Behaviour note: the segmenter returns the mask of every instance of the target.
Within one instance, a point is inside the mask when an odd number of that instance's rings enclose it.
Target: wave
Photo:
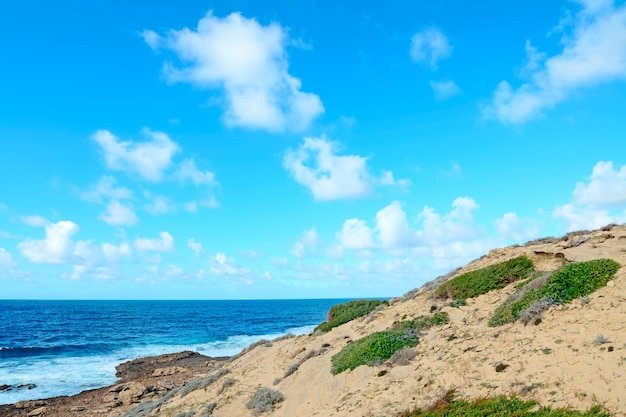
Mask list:
[[[39,357],[62,356],[72,356],[76,357],[107,354],[120,347],[105,343],[96,343],[94,344],[72,344],[46,347],[42,346],[12,347],[0,347],[0,359]]]

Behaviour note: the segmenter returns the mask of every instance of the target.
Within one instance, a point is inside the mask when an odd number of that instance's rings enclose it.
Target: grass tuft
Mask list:
[[[257,416],[265,412],[271,412],[274,408],[275,404],[282,402],[284,398],[283,394],[276,390],[271,389],[266,387],[264,387],[257,390],[251,399],[247,402],[246,407],[252,410],[253,415]]]
[[[365,315],[382,305],[387,305],[389,301],[381,300],[356,300],[345,303],[336,305],[331,308],[328,314],[327,321],[318,325],[314,330],[315,331],[328,332],[333,328],[348,322],[354,319]]]
[[[519,289],[525,293],[520,297],[511,297],[495,311],[488,324],[493,327],[513,322],[520,318],[532,320],[531,314],[535,313],[534,317],[552,305],[567,303],[575,299],[586,296],[606,285],[620,267],[618,263],[610,259],[598,259],[594,260],[566,265],[552,274],[542,286],[527,291],[524,289],[533,283]]]
[[[610,417],[612,414],[604,410],[598,405],[585,412],[564,408],[559,408],[537,407],[537,402],[532,400],[525,401],[513,396],[501,396],[492,398],[478,399],[473,401],[459,400],[454,399],[455,391],[450,391],[432,406],[424,410],[416,410],[400,414],[399,417],[441,417],[445,416],[456,417],[466,416],[471,417],[489,416],[510,417]]]
[[[504,262],[484,268],[463,274],[444,283],[437,290],[437,294],[442,297],[451,298],[457,300],[463,300],[481,295],[493,290],[502,288],[511,283],[527,277],[534,267],[533,263],[527,256],[521,256]]]

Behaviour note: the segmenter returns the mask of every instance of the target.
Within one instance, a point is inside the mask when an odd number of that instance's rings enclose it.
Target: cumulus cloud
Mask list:
[[[400,202],[396,201],[376,213],[376,227],[382,247],[387,248],[393,248],[410,247],[416,245],[416,231],[410,227],[405,213]]]
[[[136,249],[142,252],[149,251],[161,252],[165,252],[174,250],[174,240],[172,236],[167,232],[159,232],[159,238],[150,239],[146,238],[135,238],[134,245]]]
[[[577,183],[572,194],[573,198],[570,203],[556,207],[553,212],[553,217],[565,221],[568,231],[583,229],[594,229],[610,223],[626,223],[626,164],[618,169],[614,167],[612,162],[599,161],[594,167],[591,175],[587,181]]]
[[[35,227],[42,227],[48,224],[50,222],[49,221],[42,217],[38,215],[33,215],[29,216],[24,216],[20,217],[21,220],[24,224]]]
[[[234,259],[221,252],[219,252],[209,258],[209,269],[212,274],[219,275],[234,276],[243,275],[247,275],[252,271],[248,268],[242,267],[237,264]]]
[[[436,70],[438,66],[439,61],[451,56],[453,49],[444,33],[439,29],[432,27],[428,27],[422,31],[414,34],[411,39],[411,44],[409,53],[413,61],[427,66],[432,70]]]
[[[613,1],[597,0],[579,1],[581,8],[571,21],[571,30],[561,36],[562,51],[550,57],[540,53],[528,42],[526,43],[527,61],[521,73],[529,79],[516,89],[508,81],[502,81],[496,89],[490,104],[482,111],[485,118],[496,118],[505,123],[523,123],[538,116],[545,110],[553,107],[580,89],[626,78],[626,4],[615,6]]]
[[[133,195],[132,191],[125,187],[117,186],[115,177],[105,175],[101,177],[99,181],[88,190],[82,193],[81,197],[86,201],[93,203],[101,203],[107,200],[121,200],[132,199]]]
[[[512,240],[516,242],[524,242],[539,237],[540,231],[539,226],[533,221],[529,219],[520,219],[516,213],[509,212],[494,221],[497,232],[500,237],[506,240]]]
[[[109,169],[116,170],[139,176],[141,178],[153,182],[161,182],[164,176],[164,172],[171,167],[173,156],[181,151],[179,145],[162,132],[154,132],[145,128],[142,133],[146,140],[142,142],[123,141],[107,130],[100,130],[91,136],[92,140],[99,145],[104,154],[105,162]]]
[[[144,195],[148,200],[148,204],[144,205],[144,209],[149,213],[154,215],[171,213],[176,211],[176,205],[171,202],[170,199],[164,196],[157,195],[153,195],[149,192],[145,192]]]
[[[108,203],[104,212],[103,212],[97,217],[111,226],[131,226],[137,224],[138,220],[139,220],[133,209],[130,205],[123,204],[116,200],[113,200]]]
[[[291,43],[285,30],[277,22],[264,26],[254,19],[249,19],[238,13],[233,13],[223,18],[216,17],[210,10],[199,22],[195,29],[170,30],[164,37],[151,30],[142,31],[142,37],[151,48],[169,50],[175,54],[179,62],[178,66],[170,62],[164,62],[163,73],[170,83],[185,82],[202,88],[221,89],[224,94],[224,121],[227,125],[274,131],[289,130],[302,130],[308,127],[312,120],[325,111],[318,95],[301,91],[301,80],[289,74],[289,63],[285,47]]]
[[[17,265],[13,258],[12,254],[3,248],[0,248],[0,270],[7,269],[11,269],[16,267]]]
[[[453,209],[450,213],[443,215],[436,212],[431,208],[426,205],[417,218],[422,222],[422,229],[416,234],[422,244],[431,245],[442,244],[457,241],[472,240],[480,237],[480,232],[473,218],[473,212],[479,208],[478,204],[471,198],[467,197],[459,197],[453,201],[452,205]]]
[[[321,201],[329,200],[363,198],[371,194],[375,186],[408,185],[408,180],[395,180],[391,171],[385,171],[380,179],[369,173],[367,165],[368,158],[356,155],[337,155],[339,145],[335,142],[330,141],[324,137],[318,138],[311,138],[307,137],[297,149],[289,149],[283,159],[283,165],[297,182],[309,188],[315,200]]]
[[[341,247],[349,249],[363,249],[370,248],[374,246],[372,238],[372,231],[367,225],[365,221],[354,218],[345,221],[341,231],[336,234],[336,237]],[[342,253],[336,253],[331,250],[330,254],[334,257],[340,257]]]
[[[447,81],[436,82],[434,81],[430,81],[430,85],[434,92],[435,97],[438,101],[442,101],[448,99],[457,95],[461,93],[461,91],[457,84],[453,81],[449,80]]]
[[[68,262],[72,257],[75,245],[71,237],[78,232],[79,228],[77,224],[70,221],[60,221],[56,223],[45,223],[45,238],[40,240],[34,239],[28,239],[23,241],[18,244],[18,248],[24,257],[35,263],[39,263],[60,264]]]
[[[204,251],[202,243],[198,242],[196,242],[194,238],[190,238],[187,242],[187,246],[195,252],[196,256],[198,256]]]
[[[175,176],[182,181],[190,181],[197,186],[207,185],[208,186],[215,186],[219,184],[215,179],[214,173],[200,170],[196,165],[193,159],[186,159],[178,167]]]
[[[300,240],[295,243],[291,251],[292,254],[298,258],[303,258],[311,255],[315,253],[315,248],[319,242],[319,238],[317,233],[315,229],[311,229],[304,232]]]
[[[119,245],[116,245],[108,243],[103,243],[101,246],[102,252],[105,260],[110,263],[117,263],[123,259],[130,259],[132,254],[132,250],[129,244],[124,242]]]

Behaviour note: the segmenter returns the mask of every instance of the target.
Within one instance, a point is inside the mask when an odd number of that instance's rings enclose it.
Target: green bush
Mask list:
[[[346,346],[338,353],[334,355],[331,359],[332,366],[331,371],[334,375],[340,373],[348,369],[352,370],[361,365],[375,365],[383,362],[390,358],[397,351],[406,347],[413,347],[417,345],[419,341],[417,336],[406,335],[406,332],[390,330],[373,333]]]
[[[439,312],[431,316],[421,316],[415,319],[405,321],[397,322],[392,326],[392,330],[396,331],[400,331],[407,332],[413,330],[422,331],[434,326],[441,325],[445,324],[449,322],[449,317],[447,313],[443,312]]]
[[[481,295],[493,290],[502,288],[511,283],[527,277],[534,267],[533,262],[525,256],[522,256],[491,266],[463,274],[444,283],[437,290],[437,294],[442,297],[452,298],[458,300],[463,300]]]
[[[585,412],[562,408],[554,409],[546,407],[536,408],[537,402],[532,400],[525,401],[513,396],[501,396],[492,398],[475,400],[470,402],[463,400],[453,400],[449,394],[427,410],[417,410],[410,412],[401,414],[400,417],[477,417],[488,416],[511,417],[610,417],[612,414],[603,410],[600,406],[595,406]]]
[[[605,285],[614,275],[620,267],[618,263],[610,259],[599,259],[566,265],[551,275],[543,286],[527,292],[516,302],[506,302],[497,309],[488,324],[493,327],[516,321],[520,317],[520,313],[540,301],[545,301],[548,305],[568,303],[574,299],[586,296]]]
[[[381,300],[356,300],[345,303],[336,305],[331,308],[328,314],[327,322],[322,323],[317,326],[314,331],[328,332],[333,328],[348,322],[354,319],[365,315],[382,305],[387,305],[389,301]]]

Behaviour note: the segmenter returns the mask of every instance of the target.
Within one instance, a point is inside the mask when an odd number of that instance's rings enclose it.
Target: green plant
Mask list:
[[[577,298],[586,296],[606,284],[614,275],[620,267],[618,263],[610,259],[597,259],[590,261],[570,264],[563,267],[551,275],[544,285],[526,292],[521,298],[513,302],[507,301],[496,310],[489,322],[489,326],[497,326],[515,321],[519,318],[522,311],[531,308],[527,312],[531,314],[534,307],[545,309],[554,304],[560,304],[567,303]]]
[[[536,408],[538,402],[531,400],[525,401],[513,396],[501,396],[470,401],[454,399],[454,391],[449,391],[445,396],[428,409],[418,410],[403,413],[398,417],[460,417],[464,416],[471,417],[493,416],[506,417],[610,417],[611,413],[604,410],[598,405],[585,412],[578,411],[567,408],[560,408],[554,409],[547,407]]]
[[[331,371],[334,375],[340,373],[348,369],[352,370],[361,365],[374,365],[379,364],[387,360],[397,351],[406,347],[413,347],[417,345],[419,341],[417,336],[409,335],[405,332],[392,330],[373,333],[345,346],[340,352],[331,357],[332,366]]]
[[[444,283],[437,290],[437,294],[442,297],[453,298],[459,300],[463,300],[487,293],[492,290],[502,288],[511,283],[524,278],[533,270],[534,266],[533,262],[525,256],[521,256],[504,262],[484,268],[463,274]]]
[[[331,308],[328,314],[327,321],[318,325],[314,330],[315,331],[328,332],[333,328],[369,313],[382,305],[387,305],[389,301],[383,300],[355,300],[345,303],[336,305]]]
[[[284,400],[283,394],[276,390],[265,387],[258,389],[250,400],[246,403],[246,407],[252,410],[253,415],[257,416],[265,412],[269,412],[273,410],[275,405],[276,404]]]

